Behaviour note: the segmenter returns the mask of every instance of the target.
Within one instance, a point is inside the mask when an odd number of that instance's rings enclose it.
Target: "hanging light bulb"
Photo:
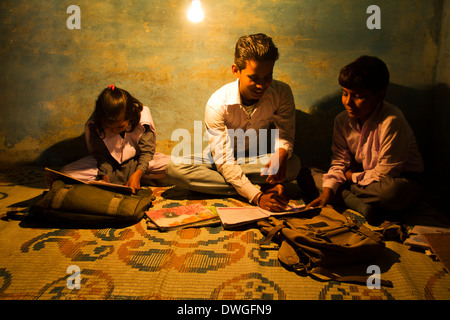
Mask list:
[[[189,10],[188,9],[187,17],[191,22],[196,23],[200,22],[204,19],[204,15],[200,0],[193,0],[191,6]]]

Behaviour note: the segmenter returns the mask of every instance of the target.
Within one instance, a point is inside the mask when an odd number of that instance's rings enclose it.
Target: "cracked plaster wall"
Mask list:
[[[185,0],[65,1],[5,0],[0,2],[0,59],[1,63],[0,110],[0,163],[29,163],[62,164],[77,157],[79,151],[71,141],[83,134],[84,123],[91,113],[95,100],[102,89],[110,83],[125,88],[150,108],[158,130],[158,151],[169,153],[177,142],[171,141],[171,134],[177,127],[193,131],[195,121],[203,120],[204,106],[210,95],[222,85],[235,80],[230,70],[236,41],[240,35],[262,32],[272,36],[280,51],[280,60],[276,63],[274,77],[290,84],[294,94],[299,115],[296,150],[306,165],[312,162],[327,163],[329,159],[330,138],[332,118],[341,109],[337,76],[341,67],[363,54],[375,55],[385,60],[391,71],[390,99],[402,108],[414,128],[423,152],[428,159],[434,155],[430,142],[438,145],[448,121],[434,116],[447,116],[449,76],[448,0],[349,1],[339,0],[204,0],[205,20],[199,24],[191,24],[185,17],[190,1]],[[75,4],[81,8],[81,30],[70,30],[66,28],[67,6]],[[373,3],[381,7],[381,30],[368,30],[366,8]],[[436,94],[435,87],[438,83],[444,87]],[[438,126],[433,134],[428,128],[434,125]]]

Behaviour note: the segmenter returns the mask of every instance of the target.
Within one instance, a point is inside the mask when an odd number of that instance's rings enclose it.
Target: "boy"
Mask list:
[[[400,109],[384,101],[389,81],[389,71],[384,62],[376,57],[363,56],[340,70],[339,82],[342,88],[342,102],[346,110],[341,113],[335,118],[332,149],[332,160],[330,169],[323,177],[323,190],[320,196],[311,202],[308,206],[324,206],[341,197],[347,206],[363,214],[369,224],[378,224],[381,220],[380,211],[389,212],[403,211],[421,194],[420,182],[424,167],[414,134]]]
[[[274,65],[279,56],[278,51],[271,38],[263,34],[256,34],[241,37],[236,44],[234,62],[231,69],[237,80],[222,87],[213,94],[206,105],[205,114],[205,124],[210,141],[209,158],[212,164],[177,164],[170,162],[166,171],[168,178],[178,186],[195,191],[214,194],[240,194],[254,204],[271,211],[282,211],[288,201],[283,187],[281,183],[287,179],[295,179],[300,167],[300,160],[292,154],[295,132],[295,107],[294,100],[290,87],[285,83],[272,79]],[[268,156],[266,149],[268,136],[266,132],[273,123],[279,134],[275,137],[274,154]],[[253,183],[268,184],[262,191]]]

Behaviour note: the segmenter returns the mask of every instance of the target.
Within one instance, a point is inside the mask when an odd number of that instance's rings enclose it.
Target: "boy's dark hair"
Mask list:
[[[342,87],[353,90],[358,89],[366,89],[371,90],[374,92],[378,92],[387,89],[389,82],[390,75],[386,65],[380,58],[369,56],[361,56],[361,57],[341,69],[338,82]]]
[[[247,35],[240,37],[236,44],[235,49],[235,57],[234,61],[239,70],[242,70],[246,68],[246,61],[255,61],[257,62],[274,61],[278,60],[279,56],[278,50],[271,38],[264,34],[260,33],[259,34]]]
[[[97,99],[94,112],[94,123],[99,133],[100,137],[104,138],[105,134],[104,130],[102,127],[102,121],[112,122],[118,120],[122,113],[125,112],[124,120],[130,120],[130,132],[134,130],[139,123],[140,119],[140,115],[143,108],[143,104],[135,98],[127,91],[117,87],[109,86],[108,88],[104,89]]]

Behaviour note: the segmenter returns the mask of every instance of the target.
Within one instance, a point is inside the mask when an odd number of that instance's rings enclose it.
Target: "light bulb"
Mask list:
[[[197,23],[202,21],[204,17],[203,9],[202,9],[200,0],[193,0],[191,6],[189,10],[188,9],[187,17],[189,20],[190,21],[194,23]]]

